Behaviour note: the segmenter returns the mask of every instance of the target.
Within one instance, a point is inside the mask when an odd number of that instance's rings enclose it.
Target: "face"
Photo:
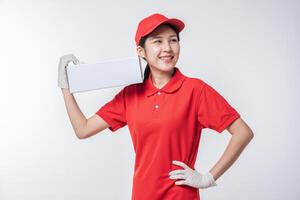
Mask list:
[[[177,62],[179,55],[180,51],[180,47],[178,39],[175,32],[172,28],[167,25],[163,24],[153,31],[146,40],[144,48],[138,46],[137,50],[140,57],[145,57],[145,58],[150,66],[151,70],[159,71],[164,72],[168,72],[172,70]]]

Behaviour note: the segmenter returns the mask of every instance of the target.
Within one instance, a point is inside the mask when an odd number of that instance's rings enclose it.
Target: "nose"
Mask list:
[[[163,50],[168,52],[171,51],[171,46],[169,42],[167,40],[165,43],[164,41]]]

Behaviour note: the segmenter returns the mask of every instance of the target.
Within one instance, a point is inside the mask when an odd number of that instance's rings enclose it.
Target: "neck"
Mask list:
[[[175,69],[174,67],[172,70],[167,72],[163,72],[159,71],[151,70],[151,74],[152,82],[155,87],[159,89],[163,87],[172,77],[174,75]]]

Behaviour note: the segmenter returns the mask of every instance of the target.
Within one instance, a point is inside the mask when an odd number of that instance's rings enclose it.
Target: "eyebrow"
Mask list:
[[[151,39],[162,38],[162,36],[156,35],[158,36],[154,35],[156,36],[150,36]],[[178,35],[170,35],[169,38],[172,37],[176,36],[175,37]]]

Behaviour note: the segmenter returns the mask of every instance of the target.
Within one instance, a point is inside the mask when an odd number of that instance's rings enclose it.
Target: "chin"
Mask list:
[[[167,63],[162,63],[161,65],[161,62],[158,66],[157,64],[158,67],[156,68],[167,70],[168,71],[174,68],[175,67],[175,63],[173,62],[171,63],[169,63],[165,64]]]
[[[173,70],[175,66],[176,65],[171,65],[167,66],[161,66],[156,68],[159,69],[161,71],[168,72]]]

